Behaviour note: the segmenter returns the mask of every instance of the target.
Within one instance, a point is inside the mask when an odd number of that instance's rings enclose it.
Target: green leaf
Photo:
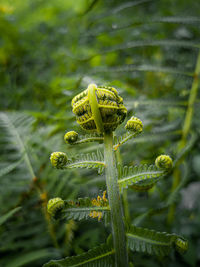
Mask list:
[[[154,230],[150,230],[150,229],[132,226],[130,230],[126,235],[127,235],[128,242],[128,246],[131,250],[139,252],[144,252],[150,254],[154,254],[162,256],[168,255],[170,252],[171,248],[175,245],[177,240],[179,239],[183,240],[181,239],[183,238],[175,234],[169,234],[165,232],[157,232]]]
[[[65,216],[67,219],[71,219],[78,220],[86,219],[89,217],[93,218],[92,217],[92,212],[96,212],[100,214],[100,218],[104,217],[107,213],[108,211],[109,213],[109,208],[107,207],[84,207],[82,208],[70,208],[65,211]]]
[[[92,153],[82,154],[76,157],[78,158],[70,160],[69,160],[67,164],[63,167],[66,168],[81,168],[94,169],[98,169],[98,173],[100,174],[103,172],[105,165],[105,164],[103,161],[103,156],[101,152],[99,151],[96,152],[98,153]]]
[[[82,136],[78,137],[78,140],[71,145],[79,144],[82,144],[90,142],[103,142],[103,136],[101,134],[95,133],[89,133],[91,134],[81,135]]]
[[[25,144],[22,138],[23,134],[27,134],[25,129],[30,128],[33,122],[33,118],[27,115],[22,113],[18,113],[14,114],[10,113],[0,112],[0,125],[1,131],[4,131],[6,140],[9,143],[13,145],[14,142],[14,147],[17,151],[20,158],[23,156],[24,160],[29,171],[31,177],[34,178],[35,176],[31,163],[29,156],[26,150]]]
[[[69,257],[59,260],[52,260],[48,263],[43,266],[46,267],[73,267],[77,266],[86,267],[110,267],[114,266],[113,258],[112,257],[114,253],[114,250],[109,247],[109,246],[105,244],[90,250],[87,252],[77,256]]]
[[[98,206],[96,206],[94,205],[94,201],[96,202],[96,200],[91,200],[92,199],[85,197],[87,198],[80,198],[76,201],[65,201],[65,207],[63,211],[62,212],[62,218],[78,220],[86,219],[90,217],[91,218],[97,218],[100,220],[102,217],[107,216],[110,210],[107,200],[106,202],[102,199],[98,202]]]
[[[118,165],[118,170],[119,178],[118,183],[121,189],[122,188],[126,188],[130,185],[133,185],[137,187],[137,188],[145,191],[145,188],[148,188],[154,185],[158,180],[162,179],[165,172],[162,170],[158,169],[155,165],[151,165],[149,166],[145,164],[146,165],[133,166],[135,167],[131,166],[130,167],[126,166],[122,167],[121,165]]]
[[[161,47],[159,46],[176,47],[180,47],[185,48],[196,49],[200,47],[199,43],[197,42],[181,40],[173,40],[168,39],[158,40],[154,40],[150,39],[152,40],[139,40],[133,41],[120,45],[113,47],[110,48],[104,51],[100,51],[100,54],[103,54],[117,51],[130,49],[132,48],[143,47],[152,46],[156,46]]]
[[[31,252],[25,254],[25,253],[21,256],[18,257],[14,259],[12,259],[12,261],[5,266],[9,267],[18,267],[22,266],[26,264],[30,264],[30,263],[39,259],[44,258],[51,257],[49,256],[53,253],[50,250],[46,249],[40,249],[42,250],[38,250]]]
[[[157,66],[146,64],[141,65],[137,65],[127,64],[128,65],[124,65],[115,67],[99,67],[94,69],[93,72],[96,73],[100,73],[104,72],[108,73],[110,72],[119,73],[124,72],[122,73],[129,72],[137,72],[135,71],[144,72],[151,72],[162,73],[166,73],[170,74],[187,76],[192,77],[193,75],[193,73],[185,70],[179,70],[176,68],[172,68],[161,66]]]
[[[1,177],[9,173],[15,169],[19,164],[20,166],[21,161],[22,163],[23,158],[21,159],[20,160],[10,164],[9,165],[5,167],[0,170],[0,177]]]
[[[14,208],[14,209],[10,211],[6,214],[0,217],[0,225],[2,225],[4,223],[17,212],[21,209],[21,207],[18,207]]]
[[[130,140],[130,139],[135,137],[137,134],[135,133],[128,132],[123,135],[118,137],[115,136],[114,139],[114,145],[113,147],[116,151],[118,148],[118,147]]]

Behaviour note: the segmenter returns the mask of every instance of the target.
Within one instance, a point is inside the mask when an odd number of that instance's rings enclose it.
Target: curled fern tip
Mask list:
[[[188,249],[188,241],[182,238],[177,238],[177,239],[175,243],[175,247],[178,252],[182,254],[185,253]]]
[[[63,209],[65,205],[63,200],[61,198],[57,197],[57,198],[50,199],[48,202],[47,206],[47,210],[49,214],[53,217],[55,217],[56,214]]]
[[[126,129],[127,130],[131,132],[135,132],[137,134],[141,133],[143,129],[143,125],[142,121],[138,118],[133,116],[133,117],[130,118],[132,119],[129,119],[125,127]]]
[[[64,136],[64,141],[68,144],[72,144],[76,142],[78,138],[78,133],[74,131],[71,131],[67,132]]]
[[[52,166],[58,169],[62,169],[66,164],[68,159],[67,158],[66,154],[62,152],[53,152],[50,157],[50,159]]]
[[[171,168],[172,170],[173,162],[170,156],[166,155],[161,155],[157,157],[155,161],[155,165],[159,168],[164,169],[168,171],[169,171]]]
[[[77,121],[82,128],[86,130],[95,131],[102,133],[105,131],[114,131],[124,120],[126,116],[127,110],[123,104],[123,100],[118,94],[117,90],[114,87],[98,86],[95,84],[90,84],[87,89],[73,98],[72,103],[73,112],[76,116]]]

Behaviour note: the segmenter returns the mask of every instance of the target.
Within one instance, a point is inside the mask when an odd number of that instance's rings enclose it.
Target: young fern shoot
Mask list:
[[[148,166],[143,165],[132,167],[122,166],[116,161],[115,152],[119,146],[141,133],[143,129],[142,121],[136,117],[132,117],[127,123],[125,127],[128,132],[114,142],[113,133],[116,129],[125,119],[127,112],[122,99],[115,88],[90,84],[87,89],[73,98],[72,103],[73,112],[76,116],[76,120],[83,129],[91,133],[81,137],[74,131],[67,132],[64,137],[65,142],[71,145],[79,144],[94,141],[104,143],[104,156],[99,152],[80,156],[75,160],[70,160],[64,152],[56,152],[52,153],[50,159],[53,166],[58,169],[77,168],[97,168],[99,173],[105,171],[107,191],[95,199],[86,198],[76,200],[63,200],[59,197],[49,200],[47,208],[50,215],[55,219],[73,219],[78,220],[90,218],[98,218],[98,220],[106,216],[110,219],[112,234],[112,238],[108,238],[107,243],[80,255],[59,260],[52,260],[44,266],[60,267],[81,266],[102,266],[129,267],[128,250],[145,252],[150,254],[167,255],[174,246],[179,252],[183,252],[187,250],[187,241],[183,238],[175,234],[162,233],[132,225],[127,226],[126,218],[124,216],[121,193],[123,189],[130,186],[137,191],[146,191],[153,187],[156,183],[168,174],[172,168],[172,161],[170,157],[166,155],[162,155],[156,158],[155,165]],[[107,192],[108,199],[105,197]]]

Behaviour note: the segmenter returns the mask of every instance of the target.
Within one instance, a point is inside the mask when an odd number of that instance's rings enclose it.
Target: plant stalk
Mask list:
[[[104,135],[104,157],[106,166],[105,170],[106,174],[106,180],[109,203],[111,211],[111,217],[112,231],[113,239],[115,254],[115,267],[128,267],[128,257],[126,245],[125,229],[124,227],[122,202],[120,196],[118,184],[117,179],[117,175],[116,162],[114,153],[113,148],[113,132],[106,132]]]
[[[191,128],[194,109],[195,99],[196,101],[199,85],[200,65],[200,51],[199,51],[197,59],[196,67],[195,68],[194,77],[192,85],[190,92],[187,109],[183,126],[182,133],[182,137],[179,143],[178,142],[177,152],[180,152],[185,146],[187,142],[187,138]],[[174,171],[174,177],[171,192],[175,191],[179,184],[181,179],[181,174],[179,168],[180,165],[183,160],[183,158],[181,158],[177,163],[176,168]],[[176,206],[177,205],[173,204],[170,207],[168,215],[168,222],[169,224],[173,223]]]

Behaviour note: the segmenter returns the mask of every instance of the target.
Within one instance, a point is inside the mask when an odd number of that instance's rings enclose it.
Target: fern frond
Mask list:
[[[52,260],[48,263],[42,266],[47,267],[73,267],[77,266],[88,267],[109,267],[114,266],[114,262],[112,257],[114,253],[114,251],[111,247],[106,244],[104,244],[100,246],[90,250],[87,252],[77,256],[68,257],[64,259],[58,260]]]
[[[13,209],[6,214],[0,217],[0,225],[2,225],[4,223],[17,212],[21,209],[21,207],[17,207]]]
[[[87,197],[85,198],[80,198],[76,201],[65,201],[65,207],[62,211],[61,217],[64,218],[69,219],[80,220],[89,218],[94,218],[98,217],[99,221],[102,217],[107,216],[110,210],[107,199],[103,200],[103,199],[98,200],[100,201],[96,201],[96,199],[91,199]]]
[[[81,220],[85,219],[98,217],[99,219],[99,220],[105,216],[106,216],[107,212],[109,212],[109,208],[107,207],[78,207],[76,208],[69,208],[65,210],[65,215],[63,216],[67,219]]]
[[[30,140],[32,136],[30,132],[34,119],[26,114],[22,112],[0,112],[0,147],[1,151],[0,158],[0,174],[1,178],[0,195],[0,203],[2,207],[6,207],[3,204],[5,199],[9,198],[8,204],[7,211],[13,207],[14,204],[15,206],[18,198],[19,198],[20,192],[24,192],[27,190],[31,180],[35,175],[32,167],[29,152],[28,154],[27,144]]]
[[[31,126],[33,122],[33,118],[22,113],[23,114],[17,114],[12,116],[12,114],[8,114],[1,112],[0,115],[0,128],[2,128],[6,133],[5,137],[12,145],[14,142],[14,149],[18,151],[15,152],[18,152],[18,157],[24,154],[24,159],[28,169],[32,178],[35,177],[34,172],[31,165],[29,157],[26,151],[25,145],[23,141],[21,136],[23,136],[23,135],[27,129],[27,128]]]
[[[96,133],[89,133],[91,134],[81,135],[82,136],[78,137],[78,140],[72,144],[82,144],[90,142],[102,142],[103,140],[103,135]]]
[[[98,29],[93,30],[93,29],[89,31],[86,35],[89,36],[97,36],[100,34],[108,32],[113,32],[129,29],[133,27],[135,28],[136,27],[150,24],[161,23],[167,23],[191,25],[197,25],[197,27],[200,23],[200,19],[199,18],[194,16],[182,17],[173,16],[169,16],[167,17],[162,17],[144,18],[135,20],[130,23],[122,24],[115,28],[106,28],[102,27]]]
[[[13,163],[9,164],[5,167],[0,169],[0,177],[1,177],[9,173],[19,166],[21,163],[23,159],[23,156],[21,159]]]
[[[103,155],[100,151],[97,151],[97,153],[92,153],[82,154],[78,156],[77,157],[77,158],[69,160],[68,161],[64,167],[63,165],[63,169],[72,168],[81,168],[94,169],[98,169],[98,173],[101,174],[103,171],[105,167],[105,165]]]
[[[198,42],[189,41],[181,40],[166,39],[162,40],[140,40],[136,41],[128,42],[125,44],[119,45],[114,47],[107,50],[101,51],[100,54],[103,54],[117,51],[122,50],[133,48],[143,47],[150,46],[157,46],[178,47],[196,49],[198,49],[200,46]]]
[[[139,189],[137,190],[145,191],[151,188],[158,180],[162,179],[165,173],[165,171],[161,170],[154,165],[149,166],[145,164],[146,165],[133,166],[135,167],[131,166],[130,167],[126,166],[122,167],[121,165],[118,165],[118,172],[119,178],[118,183],[121,189],[125,187],[126,188],[130,185],[134,185],[136,190]]]
[[[101,67],[94,69],[95,74],[96,73],[107,72],[115,72],[113,73],[120,72],[132,72],[136,71],[143,72],[152,72],[163,73],[167,73],[177,75],[181,75],[186,76],[193,77],[193,73],[188,71],[180,70],[173,68],[166,67],[160,66],[156,66],[147,64],[141,65],[136,65],[128,64],[130,65],[125,65],[109,68],[105,67]]]
[[[162,256],[168,255],[169,254],[171,249],[175,246],[178,250],[177,244],[176,244],[178,240],[183,240],[183,242],[186,242],[183,238],[175,234],[169,234],[165,232],[157,232],[154,230],[150,230],[150,229],[132,226],[130,230],[127,234],[128,246],[131,250],[139,252],[144,252],[150,254],[154,254]]]
[[[133,138],[138,134],[134,132],[135,133],[131,132],[128,132],[123,135],[118,137],[115,136],[114,139],[114,147],[113,145],[114,150],[117,150],[119,146],[120,146],[128,141],[132,138]]]

